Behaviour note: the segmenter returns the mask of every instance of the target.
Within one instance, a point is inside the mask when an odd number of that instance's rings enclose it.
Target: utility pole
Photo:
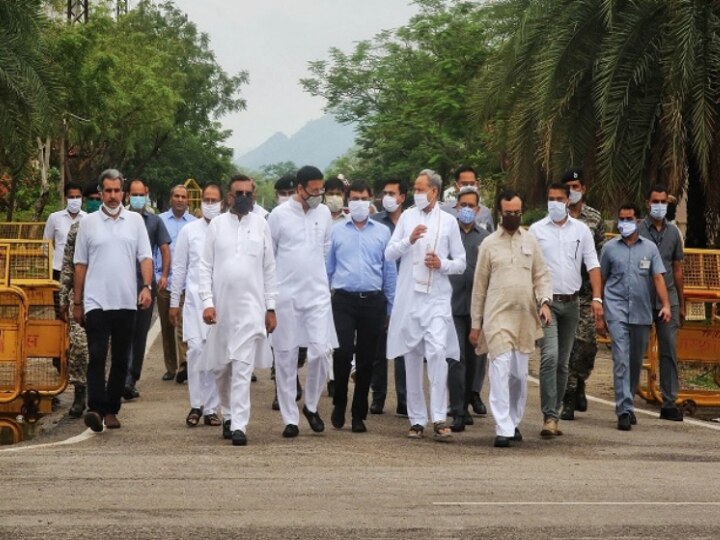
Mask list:
[[[116,19],[118,19],[123,15],[127,15],[128,11],[128,5],[129,1],[127,0],[116,0]]]
[[[67,18],[69,24],[81,23],[87,23],[89,15],[89,4],[90,0],[68,0],[67,7]]]

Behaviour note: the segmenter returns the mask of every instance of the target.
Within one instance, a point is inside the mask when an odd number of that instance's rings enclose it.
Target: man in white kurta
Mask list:
[[[298,351],[300,347],[308,347],[304,413],[313,432],[324,431],[324,425],[316,409],[327,377],[327,357],[338,344],[333,322],[330,293],[325,264],[325,255],[329,247],[332,219],[328,208],[321,204],[323,189],[322,173],[316,167],[306,166],[297,171],[297,191],[291,199],[275,208],[268,218],[276,258],[278,291],[277,312],[278,327],[271,340],[275,354],[276,379],[279,405],[285,427],[283,437],[294,437],[298,435],[299,412],[295,401]]]
[[[266,334],[275,329],[275,303],[276,297],[275,264],[269,227],[265,219],[252,212],[253,189],[250,179],[242,175],[231,178],[229,190],[230,211],[211,220],[206,235],[205,246],[200,264],[199,293],[203,306],[203,320],[212,326],[208,333],[203,356],[206,366],[216,371],[222,401],[225,385],[230,379],[231,444],[241,446],[247,444],[246,431],[250,415],[250,383],[254,367],[269,367],[270,357]]]
[[[388,331],[387,358],[405,357],[407,389],[407,410],[411,426],[409,437],[422,438],[424,427],[429,420],[422,384],[423,358],[427,360],[428,377],[430,384],[430,407],[435,436],[442,441],[450,436],[450,428],[445,425],[447,406],[447,358],[459,360],[459,344],[453,321],[451,306],[452,287],[448,275],[464,273],[466,258],[456,219],[440,209],[438,199],[442,183],[439,175],[429,170],[423,170],[415,181],[414,190],[415,205],[401,215],[386,251],[387,260],[401,260],[395,298]]]
[[[202,319],[203,307],[199,292],[200,261],[203,254],[207,231],[211,220],[220,214],[222,196],[220,186],[210,183],[203,189],[201,206],[203,217],[183,227],[178,235],[172,266],[173,281],[171,285],[170,308],[170,319],[173,325],[182,324],[183,338],[187,345],[188,379],[189,400],[191,409],[186,420],[188,427],[196,426],[202,414],[207,425],[217,425],[218,392],[214,372],[208,369],[203,360],[203,352],[209,328]],[[231,416],[228,404],[224,403],[223,417],[228,420]],[[182,318],[178,317],[183,292]]]

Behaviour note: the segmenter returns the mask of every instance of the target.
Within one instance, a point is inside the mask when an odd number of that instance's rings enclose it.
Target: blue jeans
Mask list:
[[[633,399],[637,390],[643,359],[649,339],[650,325],[637,325],[619,321],[607,321],[608,329],[612,339],[613,373],[616,407],[617,416],[633,411]]]
[[[578,303],[577,299],[569,302],[553,302],[551,307],[552,315],[552,321],[544,329],[544,336],[541,341],[541,356],[539,373],[541,408],[544,419],[551,418],[557,420],[567,384],[568,376],[568,366],[579,318]]]

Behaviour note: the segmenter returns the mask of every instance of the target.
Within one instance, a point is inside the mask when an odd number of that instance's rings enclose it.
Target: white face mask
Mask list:
[[[288,201],[291,197],[286,195],[279,195],[278,198],[278,205],[282,204]]]
[[[201,202],[201,209],[204,219],[211,220],[216,217],[221,213],[221,202],[213,203],[209,203]]]
[[[548,201],[548,212],[550,217],[552,221],[557,223],[563,220],[567,217],[567,208],[565,202],[553,201]]]
[[[652,218],[658,220],[662,220],[666,217],[668,204],[663,203],[656,203],[650,205],[650,214]]]
[[[619,221],[617,226],[619,232],[624,239],[631,236],[635,233],[637,229],[637,225],[636,221],[629,221],[631,222],[623,221]]]
[[[364,222],[369,217],[369,211],[370,201],[350,201],[348,204],[349,210],[352,220],[359,223]]]
[[[569,202],[571,205],[575,205],[581,201],[583,195],[581,191],[578,191],[570,190],[569,198]]]
[[[67,209],[69,213],[75,214],[79,212],[81,208],[82,202],[82,198],[73,198],[71,199],[67,199]]]
[[[335,213],[341,211],[343,207],[343,197],[339,195],[327,195],[325,198],[325,203],[328,207],[331,212]]]
[[[425,209],[430,203],[428,199],[427,193],[414,193],[414,202],[416,207],[421,211]]]
[[[395,197],[390,195],[385,195],[382,200],[382,205],[386,211],[392,213],[396,211],[400,206]]]
[[[108,207],[104,202],[102,206],[102,207],[108,215],[113,216],[117,216],[120,212],[122,208],[122,207],[123,206],[118,204],[115,208],[112,208]]]

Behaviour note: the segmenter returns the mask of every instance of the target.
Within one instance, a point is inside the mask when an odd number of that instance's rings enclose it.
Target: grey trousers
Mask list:
[[[568,380],[568,364],[574,341],[579,318],[578,300],[568,302],[553,302],[551,307],[552,315],[552,321],[544,329],[544,335],[541,341],[541,355],[539,375],[541,408],[544,419],[558,419]]]
[[[616,414],[619,416],[633,411],[633,400],[638,386],[643,359],[649,339],[650,325],[637,325],[619,321],[607,321],[608,329],[612,340],[613,376],[616,406]]]
[[[463,316],[453,316],[454,323],[458,339],[460,351],[460,361],[448,360],[448,380],[449,400],[452,417],[463,414],[467,411],[474,389],[475,376],[478,371],[482,371],[482,378],[484,378],[487,359],[486,353],[478,356],[468,339],[471,328],[471,318],[468,314]]]
[[[658,342],[659,360],[659,370],[660,388],[663,399],[662,407],[666,408],[674,408],[679,389],[679,383],[676,348],[677,333],[680,325],[680,321],[679,306],[671,306],[671,320],[666,323],[659,320],[656,313],[655,318],[655,325]]]

